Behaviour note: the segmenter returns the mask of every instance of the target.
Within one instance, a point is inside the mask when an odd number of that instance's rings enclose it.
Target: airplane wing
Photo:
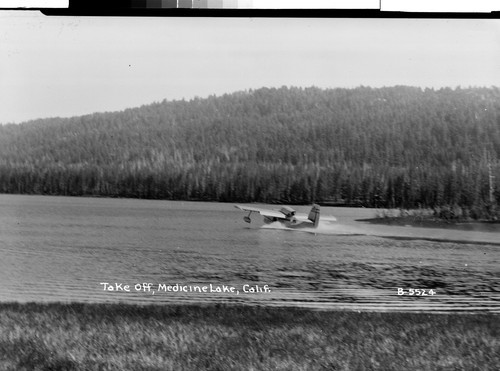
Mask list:
[[[278,211],[265,209],[261,209],[257,208],[235,205],[235,207],[243,211],[255,212],[268,217],[282,219],[286,219],[285,215],[282,213]]]

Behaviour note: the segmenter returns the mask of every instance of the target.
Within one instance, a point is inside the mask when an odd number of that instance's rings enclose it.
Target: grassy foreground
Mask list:
[[[113,304],[31,304],[3,303],[0,307],[0,370],[498,370],[500,365],[499,335],[500,317],[493,315],[374,313],[343,312],[337,311],[326,312],[301,309],[285,309],[239,306],[158,306],[140,306]]]

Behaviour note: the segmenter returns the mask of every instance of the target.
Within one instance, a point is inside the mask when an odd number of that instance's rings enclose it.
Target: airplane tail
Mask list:
[[[320,217],[320,206],[316,204],[314,204],[310,212],[309,211],[308,219],[312,221],[314,224],[314,228],[316,228],[318,226]]]

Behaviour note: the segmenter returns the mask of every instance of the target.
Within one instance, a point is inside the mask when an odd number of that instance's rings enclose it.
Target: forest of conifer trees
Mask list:
[[[317,88],[267,88],[186,101],[165,101],[119,112],[95,114],[70,118],[41,119],[20,124],[0,125],[0,193],[87,196],[124,197],[177,200],[197,200],[305,204],[311,202],[389,208],[458,208],[472,218],[485,218],[500,198],[500,88],[446,88],[438,90],[399,86],[390,88],[321,89]]]

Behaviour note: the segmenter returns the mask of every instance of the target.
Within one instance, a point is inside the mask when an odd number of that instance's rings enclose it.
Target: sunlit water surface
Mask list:
[[[252,225],[241,220],[245,214],[228,204],[195,202],[150,201],[144,200],[0,195],[0,301],[31,301],[160,303],[241,303],[253,305],[296,306],[324,309],[374,310],[378,311],[489,312],[500,313],[500,233],[386,226],[363,223],[355,220],[375,217],[375,209],[321,208],[322,216],[336,216],[337,222],[322,220],[318,228],[298,231],[287,230],[278,224],[263,225],[258,215],[252,215]],[[427,295],[398,295],[398,289],[426,290]],[[112,288],[129,286],[129,291],[109,290],[101,283],[109,283]],[[188,292],[166,291],[167,286],[185,288]],[[296,206],[298,212],[307,213],[310,207]],[[235,292],[213,292],[233,287]]]

